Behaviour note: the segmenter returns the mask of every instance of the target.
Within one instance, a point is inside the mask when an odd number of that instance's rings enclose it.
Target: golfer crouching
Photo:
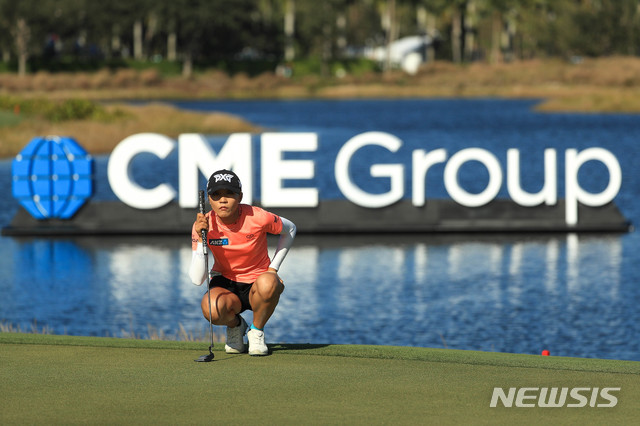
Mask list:
[[[218,170],[208,179],[207,192],[212,211],[205,214],[198,213],[192,229],[192,248],[193,252],[189,275],[194,284],[201,285],[205,280],[207,274],[202,243],[202,229],[206,230],[207,244],[214,257],[214,264],[210,272],[209,292],[204,295],[201,304],[203,316],[214,324],[226,326],[226,342],[225,349],[227,353],[243,353],[247,351],[243,337],[248,327],[243,317],[238,314],[248,310],[253,311],[253,321],[247,334],[249,355],[268,355],[268,348],[265,342],[264,327],[275,310],[285,286],[277,273],[295,237],[296,227],[291,221],[254,206],[242,204],[242,187],[238,176],[230,170]],[[267,233],[281,235],[272,260],[268,257]],[[210,305],[213,312],[209,312]]]

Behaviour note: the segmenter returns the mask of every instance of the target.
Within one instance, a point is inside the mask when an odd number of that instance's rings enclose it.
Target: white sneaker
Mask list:
[[[247,323],[242,316],[238,316],[240,319],[240,324],[234,328],[228,327],[226,329],[226,340],[225,349],[226,353],[231,354],[237,354],[246,352],[247,349],[243,339],[245,332],[248,327]]]
[[[250,329],[247,334],[249,345],[249,355],[256,356],[263,356],[268,355],[269,351],[264,339],[264,332],[259,330],[254,329]]]

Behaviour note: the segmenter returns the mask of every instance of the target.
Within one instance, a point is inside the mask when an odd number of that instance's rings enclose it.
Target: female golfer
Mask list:
[[[247,350],[243,337],[248,326],[240,313],[246,310],[253,310],[253,321],[247,334],[249,345],[249,355],[268,355],[263,329],[277,306],[284,284],[277,272],[295,237],[297,227],[290,221],[257,207],[239,203],[242,199],[242,187],[238,176],[230,170],[219,170],[212,174],[208,182],[207,191],[212,211],[205,214],[198,213],[192,229],[192,246],[193,254],[189,274],[193,283],[199,285],[203,284],[207,274],[202,244],[202,229],[207,230],[207,244],[214,257],[214,264],[210,272],[210,291],[203,296],[201,306],[204,317],[209,321],[210,315],[213,324],[227,326],[225,349],[227,353],[243,353]],[[281,235],[273,258],[269,259],[267,247],[267,233]],[[210,295],[210,305],[206,294]],[[209,305],[214,312],[209,313]]]

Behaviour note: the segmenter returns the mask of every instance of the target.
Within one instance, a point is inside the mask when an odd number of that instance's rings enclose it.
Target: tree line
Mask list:
[[[427,36],[433,42],[424,47],[426,60],[446,60],[458,63],[475,61],[500,62],[540,57],[578,58],[582,56],[637,55],[640,44],[640,0],[128,0],[0,0],[0,51],[4,69],[24,74],[30,71],[93,68],[135,61],[146,63],[160,62],[179,64],[182,74],[189,77],[196,65],[213,67],[237,62],[275,64],[312,59],[327,63],[359,57],[366,48],[386,45],[404,36],[415,35]]]

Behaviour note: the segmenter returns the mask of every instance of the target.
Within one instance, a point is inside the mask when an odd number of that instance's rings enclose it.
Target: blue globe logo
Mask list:
[[[26,210],[36,219],[47,219],[51,218],[66,219],[71,218],[93,193],[93,174],[94,160],[74,139],[67,137],[38,137],[31,140],[27,146],[16,156],[12,163],[12,173],[13,177],[12,188],[13,195]]]

